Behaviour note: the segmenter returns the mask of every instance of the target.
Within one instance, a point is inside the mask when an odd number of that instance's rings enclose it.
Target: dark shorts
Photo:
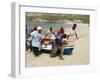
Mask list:
[[[33,47],[33,52],[35,56],[38,56],[39,54],[39,48],[37,47]]]

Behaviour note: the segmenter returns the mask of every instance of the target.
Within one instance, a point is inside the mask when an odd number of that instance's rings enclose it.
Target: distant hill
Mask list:
[[[85,15],[71,14],[65,14],[51,13],[37,13],[27,12],[26,15],[26,21],[35,21],[48,22],[60,22],[68,20],[72,21],[76,21],[84,23],[88,23],[89,25],[90,20],[90,16],[89,15]]]

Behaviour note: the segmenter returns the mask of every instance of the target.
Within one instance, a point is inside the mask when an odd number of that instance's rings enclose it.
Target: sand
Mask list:
[[[51,58],[49,54],[46,54],[44,53],[38,57],[34,57],[34,54],[32,52],[28,51],[26,51],[26,57],[25,61],[26,60],[25,64],[27,64],[24,66],[29,67],[35,67],[39,66],[37,67],[44,66],[56,66],[71,65],[85,65],[90,63],[89,60],[89,54],[90,56],[89,49],[89,28],[88,24],[78,24],[77,31],[79,38],[80,39],[76,40],[74,48],[73,53],[72,55],[66,55],[62,56],[64,57],[64,60],[59,60],[59,58],[57,57]]]

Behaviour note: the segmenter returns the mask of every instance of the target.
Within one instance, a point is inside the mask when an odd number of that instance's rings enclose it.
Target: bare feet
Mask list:
[[[60,60],[64,60],[64,58],[63,57],[59,57]]]

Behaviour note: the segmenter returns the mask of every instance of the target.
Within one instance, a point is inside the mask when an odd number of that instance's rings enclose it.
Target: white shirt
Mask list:
[[[41,48],[41,44],[42,34],[37,31],[34,31],[31,33],[32,37],[32,46],[35,47]]]
[[[70,35],[71,40],[72,39],[76,39],[76,30],[72,30],[71,28]]]
[[[46,37],[51,39],[55,39],[55,35],[51,32],[50,31],[49,29],[46,34],[48,35]]]

